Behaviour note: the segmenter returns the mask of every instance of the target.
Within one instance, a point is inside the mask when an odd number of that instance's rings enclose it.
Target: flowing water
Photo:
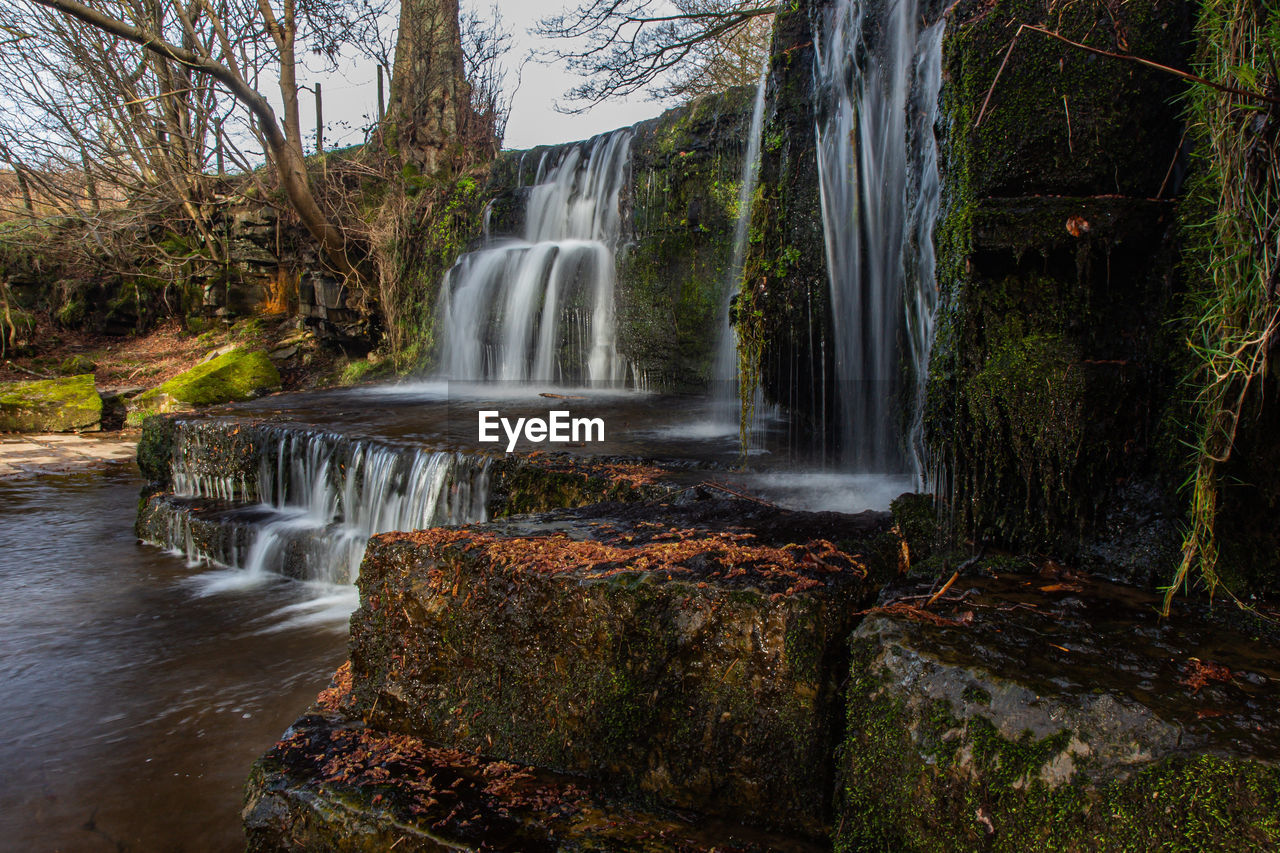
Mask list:
[[[354,602],[354,590],[280,579],[250,590],[204,594],[203,571],[134,538],[132,528],[140,481],[135,469],[122,466],[110,471],[0,482],[0,571],[7,593],[0,602],[0,766],[6,776],[0,788],[0,849],[19,851],[243,851],[239,819],[243,784],[252,761],[266,750],[316,695],[345,656],[346,616]]]
[[[173,462],[174,492],[179,498],[216,498],[228,501],[258,501],[247,509],[245,543],[234,537],[216,554],[197,549],[187,514],[173,515],[165,544],[183,553],[189,563],[213,562],[234,570],[218,580],[224,586],[251,587],[281,574],[332,584],[350,584],[355,580],[368,538],[377,533],[485,520],[489,461],[482,457],[360,439],[321,430],[268,429],[256,448],[256,477],[239,483],[211,479],[200,474],[200,460],[209,452],[198,425],[178,426],[177,454]]]
[[[932,337],[932,318],[936,300],[932,232],[938,209],[937,151],[933,133],[940,82],[941,22],[922,31],[919,0],[893,0],[872,4],[859,0],[837,0],[825,14],[816,39],[815,79],[818,91],[817,148],[834,333],[841,462],[856,471],[913,472],[919,480],[925,465],[919,450],[919,403]]]
[[[725,422],[737,430],[740,410],[739,381],[738,337],[731,315],[734,301],[740,290],[749,236],[752,203],[759,173],[761,141],[769,64],[767,56],[758,78],[746,151],[744,157],[737,203],[737,217],[730,265],[721,310],[721,325],[712,374],[712,394]],[[754,408],[758,411],[762,408],[758,405]]]
[[[522,239],[486,237],[484,247],[461,257],[443,281],[438,316],[442,318],[443,341],[440,355],[443,375],[456,380],[493,380],[582,384],[619,384],[627,379],[626,364],[617,353],[615,304],[616,254],[620,231],[619,194],[629,174],[631,131],[625,128],[576,145],[543,153],[532,186],[526,189],[525,220]]]

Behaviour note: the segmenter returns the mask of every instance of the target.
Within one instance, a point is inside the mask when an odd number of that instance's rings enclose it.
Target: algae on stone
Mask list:
[[[939,136],[944,205],[937,229],[939,304],[925,413],[926,441],[940,462],[957,536],[1011,548],[1052,552],[1095,571],[1145,584],[1162,577],[1177,548],[1177,474],[1171,476],[1165,423],[1174,395],[1178,343],[1172,331],[1179,287],[1174,239],[1176,174],[1165,183],[1182,137],[1175,77],[1082,52],[1026,30],[1001,71],[1009,42],[1020,23],[1038,24],[1094,46],[1141,55],[1175,67],[1186,63],[1191,3],[1112,4],[1091,0],[1055,7],[1040,0],[963,1],[951,9],[945,41]]]
[[[244,401],[280,387],[282,378],[265,351],[238,349],[217,356],[130,400],[129,425],[139,425],[146,414],[187,410],[193,407]]]
[[[102,415],[102,400],[95,387],[92,373],[64,378],[24,382],[0,383],[0,432],[59,432],[97,429]]]
[[[1259,624],[1238,624],[1206,608],[1188,607],[1162,622],[1155,595],[1089,580],[964,579],[924,615],[908,606],[933,589],[929,582],[889,590],[852,636],[846,736],[841,751],[836,850],[955,851],[1095,850],[1102,851],[1275,849],[1280,843],[1280,730],[1271,711],[1276,700],[1275,629]]]

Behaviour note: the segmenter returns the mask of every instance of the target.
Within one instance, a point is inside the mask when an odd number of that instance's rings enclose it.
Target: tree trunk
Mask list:
[[[450,155],[463,149],[466,141],[458,138],[465,110],[469,109],[469,93],[464,72],[458,0],[402,0],[399,32],[392,78],[387,140],[391,147],[398,149],[402,163],[413,166],[423,174],[432,174],[450,162]]]

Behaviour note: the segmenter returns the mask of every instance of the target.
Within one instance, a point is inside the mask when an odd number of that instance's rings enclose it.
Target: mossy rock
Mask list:
[[[158,489],[168,489],[172,481],[171,467],[174,454],[174,445],[177,428],[175,421],[169,417],[153,415],[144,417],[142,421],[142,432],[137,445],[137,460],[139,468],[148,482]]]
[[[1280,837],[1280,734],[1273,711],[1276,702],[1275,629],[1257,620],[1187,603],[1167,621],[1159,617],[1156,597],[1133,589],[1071,577],[1027,582],[1026,577],[966,578],[926,612],[918,607],[934,586],[928,581],[889,590],[852,636],[846,736],[841,752],[835,851],[1220,851],[1278,849]]]
[[[362,606],[352,618],[351,644],[356,711],[372,725],[518,762],[589,776],[645,801],[818,838],[828,829],[830,768],[845,640],[890,556],[881,551],[887,517],[793,513],[751,502],[707,499],[677,506],[606,504],[482,525],[378,536],[371,539],[359,577]]]
[[[61,432],[97,429],[101,420],[103,403],[95,387],[92,373],[58,379],[0,384],[0,432]]]
[[[279,388],[281,384],[280,374],[265,351],[237,349],[203,363],[138,396],[131,401],[127,423],[132,426],[139,425],[147,414],[188,410],[194,407],[244,401]]]
[[[77,354],[70,356],[61,362],[59,366],[59,373],[65,376],[76,376],[86,374],[92,374],[97,368],[96,362],[86,356]]]
[[[825,846],[747,829],[732,823],[707,821],[700,816],[646,812],[609,791],[589,788],[580,777],[567,777],[373,728],[344,712],[351,690],[350,666],[342,666],[331,685],[279,743],[255,763],[247,784],[243,817],[248,850],[254,853],[324,850],[345,853],[394,850],[427,853],[461,850],[523,851],[529,853],[564,851],[630,851],[634,853],[714,853],[728,850],[745,853],[820,853]]]

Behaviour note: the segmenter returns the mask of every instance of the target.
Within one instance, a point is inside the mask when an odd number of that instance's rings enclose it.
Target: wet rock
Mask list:
[[[741,173],[749,136],[754,91],[751,87],[737,87],[724,93],[703,97],[636,126],[632,143],[631,180],[621,196],[625,240],[618,257],[618,346],[648,386],[666,389],[702,388],[710,376],[721,316],[724,290],[728,287]]]
[[[247,400],[280,387],[281,379],[278,371],[265,352],[237,349],[219,354],[155,388],[130,400],[128,405],[129,413],[127,421],[131,425],[139,425],[147,414],[188,410],[195,407]]]
[[[896,554],[884,515],[796,514],[751,501],[703,500],[680,505],[612,504],[473,526],[374,537],[361,568],[362,607],[352,618],[352,647],[356,708],[372,725],[555,770],[584,774],[650,801],[819,837],[826,829],[830,786],[829,764],[846,636]]]
[[[92,373],[64,378],[24,382],[0,383],[0,432],[61,432],[97,429],[102,416],[102,400],[95,387]]]
[[[821,847],[704,818],[647,812],[592,788],[582,779],[566,777],[456,749],[443,748],[412,737],[367,726],[347,708],[351,677],[345,665],[315,705],[287,731],[283,739],[255,764],[247,789],[244,819],[249,851],[428,851],[485,850],[537,853],[544,851],[622,850],[649,853],[712,851],[814,853]]]
[[[942,213],[935,232],[940,296],[925,418],[926,438],[938,459],[947,459],[947,481],[955,484],[948,512],[962,537],[1020,550],[1056,553],[1095,571],[1137,583],[1150,583],[1153,565],[1174,565],[1178,548],[1180,439],[1172,435],[1184,347],[1173,330],[1180,313],[1176,210],[1178,153],[1184,141],[1177,96],[1183,84],[1173,76],[1084,52],[1026,29],[1005,62],[1011,37],[1021,24],[1044,26],[1077,41],[1182,68],[1187,63],[1192,4],[1178,1],[1116,7],[1097,0],[1083,0],[1057,12],[1037,0],[963,0],[948,11],[938,132],[943,183]]]
[[[906,851],[1030,850],[1274,849],[1280,842],[1280,723],[1273,712],[1280,695],[1280,670],[1273,655],[1278,632],[1258,620],[1186,605],[1168,621],[1159,620],[1156,599],[1137,590],[1068,576],[960,579],[938,603],[926,609],[930,586],[900,586],[886,593],[853,635],[846,738],[842,754],[837,841],[839,849],[890,849]]]

